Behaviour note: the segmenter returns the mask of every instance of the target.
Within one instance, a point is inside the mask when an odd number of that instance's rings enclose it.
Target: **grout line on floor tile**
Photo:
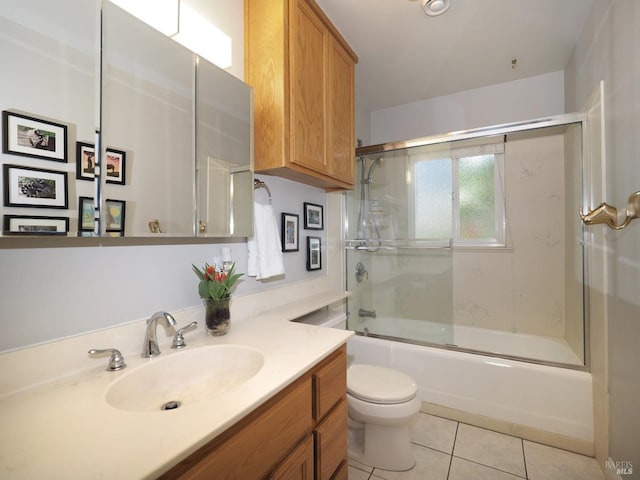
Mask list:
[[[528,475],[528,473],[526,457],[524,446],[524,441],[521,437],[521,445],[523,458],[525,473],[525,478],[529,479]]]
[[[453,453],[455,450],[455,446],[459,429],[460,422],[456,422],[456,427],[454,436],[454,440],[453,444],[451,448],[451,453],[449,459],[449,464],[447,474],[447,480],[448,480],[451,472]]]

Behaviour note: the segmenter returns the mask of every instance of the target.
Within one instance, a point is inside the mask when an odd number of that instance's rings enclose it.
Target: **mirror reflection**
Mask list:
[[[125,222],[118,221],[118,211],[110,212],[108,204],[102,227],[103,232],[121,231],[126,236],[141,236],[158,234],[184,236],[193,235],[194,188],[193,175],[194,90],[193,73],[194,56],[189,50],[109,2],[104,2],[103,9],[102,136],[104,153],[102,195],[104,199],[125,201]],[[148,224],[157,220],[161,231],[152,232]],[[120,174],[123,181],[119,184],[114,181]],[[125,156],[115,154],[124,150]]]
[[[0,77],[0,107],[3,111],[2,194],[2,235],[168,237],[246,236],[251,234],[253,187],[252,162],[252,115],[251,92],[249,86],[107,1],[101,2],[81,0],[61,0],[52,4],[43,0],[27,0],[16,5],[0,5],[0,59],[12,74]],[[102,43],[102,59],[100,63],[100,39]]]
[[[0,157],[3,178],[1,184],[3,202],[0,208],[3,235],[74,235],[78,230],[78,203],[80,197],[93,197],[96,191],[92,181],[76,181],[75,144],[76,140],[91,144],[95,143],[95,127],[98,123],[97,84],[97,1],[63,0],[52,3],[44,0],[27,0],[19,2],[0,2],[0,62],[4,68],[0,79],[0,108],[3,112],[2,137],[3,148]]]
[[[198,236],[251,236],[253,227],[252,217],[253,189],[251,136],[252,129],[252,94],[249,86],[201,57],[198,57],[196,72],[196,99],[197,121],[196,133],[198,206],[197,210]]]

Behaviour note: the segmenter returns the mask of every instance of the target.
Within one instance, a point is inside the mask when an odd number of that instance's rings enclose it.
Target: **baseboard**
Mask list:
[[[534,442],[550,446],[593,457],[595,454],[594,443],[587,441],[538,429],[531,427],[460,410],[431,403],[423,402],[420,410],[424,413],[430,414],[510,435],[522,438]],[[619,477],[607,478],[607,480],[624,480]]]

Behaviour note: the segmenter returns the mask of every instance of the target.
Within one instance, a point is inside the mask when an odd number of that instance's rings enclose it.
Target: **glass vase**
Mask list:
[[[225,297],[221,299],[204,299],[205,311],[206,329],[208,334],[214,336],[218,336],[226,334],[230,325],[230,310],[229,305],[230,301],[230,297]]]

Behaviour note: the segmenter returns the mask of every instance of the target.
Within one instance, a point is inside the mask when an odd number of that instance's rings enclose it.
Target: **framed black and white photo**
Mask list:
[[[61,162],[67,162],[67,126],[62,124],[52,122],[8,111],[3,111],[3,153],[25,156]]]
[[[288,213],[281,213],[281,232],[282,252],[292,252],[299,251],[299,215]]]
[[[66,235],[69,229],[69,217],[63,217],[37,216],[15,215],[4,215],[4,228],[3,233],[6,235]]]
[[[36,168],[5,164],[3,168],[4,178],[4,206],[56,208],[66,209],[68,205],[67,180],[67,173]]]
[[[120,232],[120,236],[124,236],[125,222],[125,212],[126,202],[121,200],[106,199],[105,214],[106,232]]]
[[[126,152],[117,149],[107,148],[105,158],[104,167],[103,171],[106,172],[106,183],[125,185]]]
[[[94,232],[95,228],[95,208],[94,199],[90,197],[79,197],[78,208],[79,216],[78,220],[79,228],[79,232]]]
[[[76,177],[77,179],[93,181],[95,177],[95,150],[93,144],[82,142],[76,142]]]
[[[304,202],[304,228],[312,230],[323,230],[323,206],[306,202]]]
[[[321,238],[317,237],[307,236],[307,263],[306,267],[307,271],[318,270],[322,268],[321,259]]]

